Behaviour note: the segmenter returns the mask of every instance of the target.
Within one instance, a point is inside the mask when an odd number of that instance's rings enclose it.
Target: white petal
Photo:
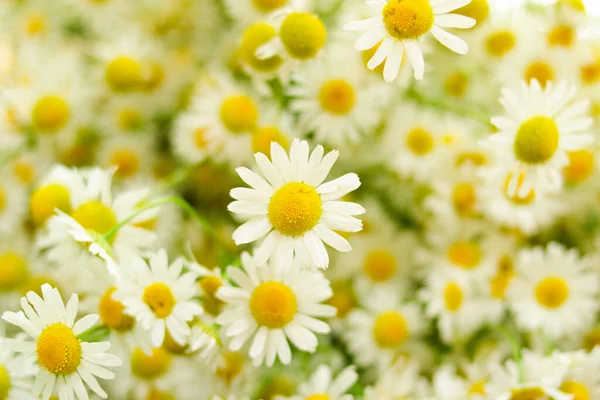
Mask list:
[[[313,264],[319,268],[324,269],[328,268],[329,261],[329,257],[326,249],[321,239],[317,236],[315,232],[310,231],[303,234],[303,239],[307,249],[309,255]]]
[[[435,17],[435,25],[444,28],[448,28],[467,29],[471,28],[476,24],[476,20],[472,18],[463,15],[457,14],[446,14],[444,15],[440,15]]]
[[[388,54],[384,67],[383,75],[386,82],[391,82],[395,80],[399,73],[401,66],[402,60],[404,53],[404,48],[401,42],[394,41],[393,45]]]
[[[425,66],[424,61],[422,50],[420,48],[418,43],[413,40],[404,42],[406,53],[414,72],[415,79],[419,80],[423,79]]]
[[[233,234],[233,239],[237,245],[249,243],[254,241],[266,235],[272,228],[272,226],[267,216],[259,216],[245,223],[241,226],[236,229]]]
[[[435,25],[432,29],[432,33],[437,40],[443,45],[449,49],[459,54],[464,55],[468,53],[468,46],[464,40],[456,36],[451,34],[440,28]]]
[[[394,39],[390,37],[384,39],[378,48],[373,56],[366,65],[371,70],[373,70],[382,64],[387,57],[392,48],[394,43]]]
[[[365,51],[371,49],[384,39],[388,34],[386,29],[384,26],[380,26],[380,27],[370,30],[364,33],[356,42],[353,48],[358,51]]]

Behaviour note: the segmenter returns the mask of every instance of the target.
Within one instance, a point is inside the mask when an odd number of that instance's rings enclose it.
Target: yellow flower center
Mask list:
[[[517,132],[514,143],[514,148],[515,156],[521,161],[528,164],[540,164],[549,160],[555,153],[559,145],[559,133],[557,125],[552,119],[542,116],[538,116],[528,120],[521,125]]]
[[[15,290],[21,285],[25,283],[28,277],[28,266],[26,260],[19,254],[12,252],[7,252],[0,255],[0,291],[5,292]]]
[[[44,284],[49,284],[53,287],[58,288],[57,282],[53,279],[49,277],[41,275],[36,275],[32,276],[29,276],[25,283],[21,285],[20,290],[23,295],[25,295],[29,292],[32,291],[42,297],[42,293],[41,288]]]
[[[165,78],[165,70],[160,64],[156,63],[151,63],[149,67],[149,71],[148,75],[142,83],[142,90],[146,92],[151,92],[155,90],[160,87],[163,82]]]
[[[8,399],[9,394],[11,386],[11,382],[10,377],[7,370],[3,367],[5,366],[0,365],[0,400],[4,400]]]
[[[118,116],[118,123],[120,127],[124,130],[129,131],[133,131],[138,129],[141,127],[143,120],[141,115],[137,109],[131,108],[126,108],[119,111]]]
[[[123,179],[131,177],[136,174],[139,170],[140,166],[140,160],[139,156],[135,152],[130,149],[121,149],[115,151],[110,157],[109,164],[117,167],[115,174],[116,177]]]
[[[428,0],[390,0],[384,7],[382,11],[383,19],[388,33],[395,38],[400,40],[415,39],[430,31],[433,25],[434,19],[434,15],[433,10]]]
[[[222,286],[223,282],[219,277],[212,275],[208,275],[200,279],[199,283],[202,290],[206,296],[203,299],[203,308],[209,313],[213,315],[218,315],[220,311],[223,304],[221,300],[216,297],[216,293],[218,289]]]
[[[576,184],[585,181],[593,172],[595,168],[595,163],[594,154],[588,150],[578,150],[574,151],[568,152],[569,164],[564,169],[565,180],[570,184]]]
[[[287,236],[299,236],[310,230],[318,223],[322,213],[322,204],[320,196],[313,187],[303,183],[297,182],[292,182],[284,185],[275,192],[270,201],[268,208],[268,216],[271,223],[276,230]]]
[[[175,396],[169,393],[158,390],[154,388],[152,388],[148,393],[148,394],[145,399],[146,400],[175,400]]]
[[[406,341],[409,335],[409,330],[408,325],[403,316],[398,313],[393,311],[381,313],[376,319],[373,330],[374,339],[380,347],[392,349],[392,348],[396,348]]]
[[[454,208],[457,214],[462,217],[466,217],[470,216],[474,214],[474,210],[477,203],[477,198],[474,186],[470,183],[458,183],[454,188],[452,196],[452,200]]]
[[[138,89],[143,82],[143,68],[139,61],[127,56],[121,56],[112,60],[106,65],[104,78],[109,87],[116,92],[129,92]]]
[[[535,289],[535,295],[538,302],[546,308],[555,309],[560,307],[568,299],[570,290],[565,280],[559,277],[551,276],[546,278],[545,278],[538,283]]]
[[[576,33],[572,26],[566,25],[559,25],[554,27],[553,27],[549,33],[547,38],[549,45],[559,47],[572,47],[575,42],[576,38]]]
[[[600,59],[592,63],[585,65],[580,68],[580,77],[584,84],[589,85],[593,85],[600,82]]]
[[[513,196],[513,194],[509,194],[509,185],[513,176],[512,172],[508,174],[504,183],[503,192],[506,199],[507,199],[516,205],[528,205],[534,202],[536,198],[536,194],[533,188],[524,196],[519,196],[520,190],[524,183],[526,175],[521,171],[517,179],[516,191]]]
[[[193,132],[193,139],[195,146],[199,149],[206,149],[208,142],[206,138],[207,128],[203,127],[202,127],[195,129]]]
[[[29,163],[25,161],[20,161],[14,164],[13,169],[14,173],[19,180],[23,183],[28,184],[32,182],[35,176],[35,170],[33,166]]]
[[[240,47],[240,55],[243,61],[253,69],[260,72],[271,72],[277,70],[283,62],[282,56],[275,55],[266,59],[261,59],[256,56],[257,49],[261,46],[267,43],[277,35],[277,33],[274,27],[266,23],[255,23],[247,28],[244,33]]]
[[[2,186],[0,186],[0,211],[1,213],[4,209],[6,205],[6,195],[4,191]]]
[[[71,207],[70,198],[70,194],[67,188],[59,184],[50,184],[36,190],[32,195],[30,205],[31,213],[35,223],[41,224],[54,214],[55,209],[58,209],[69,214]]]
[[[397,262],[395,257],[388,250],[374,250],[367,254],[364,263],[364,272],[373,282],[383,282],[387,281],[394,276],[397,270]]]
[[[469,389],[468,393],[471,395],[477,394],[478,395],[485,395],[485,381],[481,380],[474,383],[473,383]]]
[[[309,13],[303,12],[293,12],[288,15],[282,23],[279,34],[281,40],[288,53],[295,59],[305,60],[314,58],[320,50],[324,47],[327,37],[327,32],[325,26],[321,20]]]
[[[262,390],[258,398],[266,400],[272,400],[279,396],[291,397],[295,394],[296,388],[294,382],[289,378],[283,375],[277,375],[267,383],[266,387]]]
[[[260,127],[255,130],[252,135],[252,149],[254,153],[259,152],[264,154],[268,157],[270,157],[270,152],[271,142],[275,142],[281,145],[285,149],[289,148],[289,141],[286,136],[282,133],[278,127],[274,126],[263,126],[265,127]]]
[[[481,260],[481,251],[479,245],[473,242],[461,241],[457,241],[448,248],[447,256],[451,263],[459,267],[469,270],[476,268],[479,264]]]
[[[248,95],[236,95],[226,98],[220,107],[220,117],[222,122],[228,130],[234,133],[239,133],[252,131],[256,125],[258,118],[258,109],[254,101]]]
[[[456,13],[475,19],[478,25],[479,25],[486,21],[489,17],[490,12],[490,8],[488,0],[472,0],[469,4],[455,11]]]
[[[487,164],[487,159],[486,155],[480,152],[462,152],[457,155],[455,162],[456,166],[461,166],[469,163],[473,165],[478,167],[483,166]]]
[[[445,287],[443,295],[445,306],[448,311],[455,312],[459,310],[462,305],[463,301],[464,295],[463,291],[459,285],[454,282],[450,282]]]
[[[151,380],[159,377],[165,374],[169,369],[171,361],[171,357],[167,351],[162,348],[154,348],[151,355],[147,355],[144,351],[138,348],[133,351],[131,358],[131,369],[133,374],[142,379]]]
[[[597,327],[585,335],[583,339],[583,345],[586,350],[589,351],[593,350],[594,348],[595,347],[600,345],[600,327]]]
[[[525,388],[523,389],[518,389],[512,390],[510,400],[544,400],[547,398],[546,394],[544,390],[540,388]]]
[[[585,3],[581,0],[558,0],[557,5],[559,7],[567,7],[579,12],[584,13],[586,13],[586,8]]]
[[[72,216],[84,229],[103,235],[111,231],[117,224],[117,219],[112,209],[103,204],[99,201],[90,201],[81,205],[75,210],[73,211]]]
[[[258,9],[263,12],[270,12],[280,8],[286,5],[288,0],[251,0],[253,5]]]
[[[346,283],[341,283],[337,284],[332,284],[332,289],[333,293],[331,297],[327,300],[327,304],[335,307],[337,311],[336,315],[342,318],[355,308],[357,303],[356,296],[350,285]]]
[[[444,86],[445,92],[449,95],[454,97],[459,98],[463,97],[466,93],[469,85],[469,75],[461,71],[457,71],[449,75],[444,82]]]
[[[498,269],[496,274],[490,281],[490,285],[491,293],[494,298],[502,299],[505,297],[506,291],[509,285],[514,274],[514,264],[512,258],[505,255],[500,258],[498,265]]]
[[[323,394],[322,393],[318,394],[313,394],[306,397],[305,396],[305,400],[330,400],[330,396],[326,395],[328,394]]]
[[[327,112],[338,115],[344,115],[349,113],[353,108],[355,104],[355,92],[353,87],[346,80],[340,79],[336,79],[325,82],[321,88],[319,94],[319,101],[322,108]]]
[[[236,352],[224,352],[222,356],[223,360],[222,364],[217,367],[216,374],[219,377],[229,385],[233,379],[240,375],[244,368],[244,363],[245,359],[240,353]]]
[[[145,288],[143,295],[143,300],[150,308],[158,318],[165,318],[170,315],[176,303],[176,301],[170,288],[170,287],[163,283],[154,283]]]
[[[41,333],[37,339],[36,344],[37,359],[41,366],[51,373],[57,375],[70,375],[76,371],[81,361],[82,350],[80,341],[75,335],[72,329],[61,323],[58,323],[47,326]]]
[[[407,146],[411,152],[418,156],[424,156],[428,154],[433,150],[434,146],[434,140],[432,134],[428,131],[422,128],[418,127],[411,130],[408,134],[406,138],[406,142]]]
[[[542,88],[546,87],[548,82],[552,81],[554,78],[554,71],[552,67],[547,63],[543,61],[534,61],[525,68],[524,78],[527,83],[534,79],[538,81]]]
[[[35,36],[39,34],[42,34],[46,32],[46,21],[43,15],[31,15],[27,20],[25,26],[25,30],[29,36]]]
[[[182,345],[175,341],[172,336],[168,330],[169,329],[165,329],[165,335],[164,340],[162,346],[162,348],[168,351],[169,353],[179,355],[179,354],[183,354],[187,348],[187,345]]]
[[[269,281],[261,284],[254,289],[250,301],[250,309],[257,323],[272,329],[283,327],[293,320],[297,311],[297,300],[293,291],[286,285],[282,283],[273,281]]]
[[[485,49],[491,56],[496,57],[502,57],[514,49],[517,39],[513,32],[506,30],[502,30],[491,33],[486,39],[485,42]]]
[[[32,121],[35,128],[43,133],[54,133],[64,127],[70,119],[70,108],[67,102],[61,97],[53,95],[49,95],[41,98],[35,104],[32,110]]]
[[[560,390],[565,393],[573,395],[572,400],[591,400],[590,394],[586,386],[582,383],[575,381],[566,381],[561,385]]]
[[[99,315],[103,323],[112,329],[121,332],[129,331],[133,328],[135,321],[134,317],[124,314],[124,307],[122,303],[112,298],[113,294],[117,288],[111,287],[101,297],[99,303]]]

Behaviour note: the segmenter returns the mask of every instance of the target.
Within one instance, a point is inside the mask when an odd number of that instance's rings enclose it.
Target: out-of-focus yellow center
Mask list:
[[[487,159],[486,155],[480,152],[473,151],[473,152],[468,151],[466,152],[462,152],[457,155],[455,162],[456,166],[461,166],[469,163],[474,166],[478,167],[483,166],[487,164]]]
[[[322,213],[322,204],[320,196],[312,186],[298,182],[292,182],[284,185],[275,192],[270,201],[268,208],[268,216],[271,223],[276,230],[287,236],[299,236],[312,229],[318,222]]]
[[[554,70],[551,65],[544,61],[534,61],[525,68],[524,74],[524,78],[527,83],[534,79],[538,81],[542,88],[546,87],[548,83],[554,79]]]
[[[90,201],[79,206],[71,215],[84,229],[92,231],[101,235],[103,235],[111,231],[117,224],[117,220],[115,215],[111,208],[110,208],[99,201]]]
[[[503,192],[506,199],[507,199],[516,205],[528,205],[534,202],[536,198],[535,190],[532,187],[527,194],[523,196],[520,196],[519,193],[525,181],[526,176],[524,172],[520,172],[517,179],[516,190],[514,194],[509,193],[509,189],[510,183],[513,178],[513,174],[512,172],[507,175],[504,183]]]
[[[267,43],[278,35],[274,27],[266,23],[259,22],[249,26],[244,33],[240,47],[240,55],[243,61],[256,71],[268,73],[277,70],[283,62],[283,58],[281,56],[277,55],[264,59],[260,59],[256,54],[259,47]]]
[[[597,84],[600,80],[600,58],[594,62],[583,66],[580,69],[580,77],[582,81],[585,85],[592,85]]]
[[[222,356],[222,363],[217,367],[216,371],[216,375],[219,377],[229,385],[233,379],[240,375],[244,368],[244,357],[240,353],[236,352],[224,352]]]
[[[600,327],[596,327],[591,331],[584,336],[583,339],[583,345],[586,350],[589,351],[593,350],[595,346],[600,346]]]
[[[344,79],[336,79],[325,82],[321,88],[319,94],[319,101],[322,108],[330,113],[338,115],[344,115],[349,113],[353,108],[355,104],[355,92],[353,86]]]
[[[474,184],[462,182],[455,185],[452,195],[452,201],[454,209],[459,216],[464,217],[472,216],[474,213],[475,207],[477,204],[477,198],[475,189],[473,185]]]
[[[512,51],[516,45],[517,39],[514,33],[505,29],[500,31],[493,32],[485,39],[485,48],[489,55],[496,57],[502,57]]]
[[[30,205],[31,213],[35,223],[41,224],[54,214],[55,209],[58,209],[69,214],[71,207],[69,190],[65,187],[59,184],[50,184],[36,190],[32,195]]]
[[[39,364],[49,372],[56,375],[70,375],[76,371],[81,361],[82,350],[80,341],[75,335],[72,329],[61,323],[57,323],[48,326],[42,331],[36,341],[36,351]]]
[[[37,14],[36,15],[32,15],[27,18],[25,25],[25,29],[26,33],[30,36],[34,36],[46,33],[46,20],[44,16]]]
[[[304,12],[292,12],[283,20],[279,34],[281,40],[288,53],[294,58],[302,60],[307,60],[315,57],[325,44],[327,37],[327,32],[325,26],[321,20],[312,14]]]
[[[490,287],[491,293],[494,298],[500,299],[504,298],[509,285],[514,275],[514,264],[512,258],[504,254],[500,259],[498,263],[498,269],[495,276],[490,280]]]
[[[565,393],[573,395],[572,400],[591,400],[590,394],[588,389],[585,384],[575,381],[566,381],[560,386],[560,390]]]
[[[543,116],[538,116],[525,121],[519,128],[516,135],[514,143],[514,152],[518,160],[528,164],[540,164],[549,160],[555,153],[559,145],[559,132],[556,123],[550,118]]]
[[[454,282],[451,282],[446,285],[443,295],[444,301],[445,306],[448,311],[455,312],[459,310],[462,305],[463,301],[464,295],[463,291],[459,285]]]
[[[568,152],[569,164],[565,166],[563,171],[566,182],[570,184],[578,184],[588,179],[595,169],[595,163],[594,154],[588,150],[577,150]]]
[[[329,396],[326,394],[318,393],[320,394],[313,394],[306,397],[305,396],[305,400],[330,400],[330,396]]]
[[[273,281],[269,281],[261,284],[254,289],[250,301],[250,309],[254,318],[258,324],[273,329],[280,328],[285,326],[292,321],[297,311],[297,300],[293,291],[286,285],[282,283]]]
[[[387,348],[396,348],[406,341],[409,335],[409,330],[408,325],[404,317],[397,312],[393,311],[381,313],[376,319],[373,330],[373,333],[375,340],[380,347]]]
[[[332,289],[333,293],[331,297],[327,300],[327,304],[335,307],[337,311],[336,315],[342,318],[355,308],[357,304],[356,296],[352,288],[347,282],[341,282],[332,284]]]
[[[486,21],[489,17],[490,12],[490,8],[488,0],[472,0],[470,3],[453,12],[475,19],[478,25],[479,25]]]
[[[32,120],[34,127],[42,133],[46,133],[51,134],[56,132],[65,126],[69,120],[71,111],[69,105],[62,97],[54,95],[50,95],[41,98],[36,102],[32,110]]]
[[[225,99],[220,108],[220,117],[222,122],[229,131],[236,133],[250,132],[255,128],[258,118],[258,109],[254,101],[248,95],[235,95]]]
[[[5,209],[7,198],[6,200],[6,195],[2,186],[0,186],[0,212],[1,212]]]
[[[129,178],[133,176],[139,171],[141,162],[139,156],[134,150],[130,149],[118,149],[111,154],[109,161],[110,165],[118,167],[115,173],[116,177],[124,179]]]
[[[101,296],[98,307],[99,315],[103,323],[112,329],[121,332],[131,331],[135,323],[135,319],[128,315],[124,314],[124,305],[112,297],[116,289],[117,288],[111,287]]]
[[[151,92],[155,90],[161,86],[165,79],[166,74],[164,68],[159,64],[155,62],[149,63],[149,72],[146,78],[143,80],[141,89],[146,92]]]
[[[171,361],[171,356],[164,348],[156,348],[152,349],[151,355],[147,355],[142,349],[138,348],[133,351],[131,358],[131,369],[133,374],[142,379],[151,380],[159,377],[165,374],[169,369]]]
[[[42,275],[34,275],[28,277],[24,284],[20,286],[20,292],[24,295],[31,291],[32,291],[41,296],[43,295],[41,288],[44,284],[48,284],[60,290],[56,281],[50,277]]]
[[[157,282],[146,287],[143,294],[143,300],[158,318],[165,318],[171,315],[173,309],[176,303],[176,300],[172,292],[170,287],[163,283]]]
[[[574,28],[570,26],[565,24],[561,24],[556,26],[552,28],[548,34],[547,38],[549,45],[557,47],[572,47],[575,42],[576,38],[576,33]]]
[[[468,393],[471,395],[485,395],[485,381],[481,380],[482,381],[477,381],[472,384],[469,389]]]
[[[418,156],[424,156],[430,153],[434,148],[434,140],[433,136],[430,132],[425,129],[420,127],[416,127],[409,132],[406,138],[406,144],[409,150],[413,153]]]
[[[387,281],[393,277],[397,270],[397,261],[393,254],[387,250],[374,250],[367,254],[365,259],[363,268],[366,275],[374,282],[383,282]]]
[[[288,0],[251,0],[253,5],[258,9],[263,12],[270,12],[280,8],[284,6],[288,3]]]
[[[569,296],[570,290],[568,285],[562,277],[551,276],[545,278],[538,283],[535,288],[535,295],[538,303],[547,308],[554,309],[558,308],[566,302]]]
[[[25,283],[28,277],[28,266],[26,261],[23,256],[15,252],[9,251],[11,252],[0,253],[0,291],[5,292],[15,290],[21,285]]]
[[[451,263],[459,267],[469,270],[476,268],[479,264],[481,260],[481,253],[480,246],[476,243],[465,241],[458,241],[451,244],[447,252],[447,257]]]
[[[543,389],[539,388],[524,388],[522,389],[518,389],[512,390],[510,400],[543,400],[547,399],[546,393]]]
[[[11,385],[11,380],[7,370],[3,367],[5,366],[0,365],[0,400],[5,400],[9,398],[8,396],[10,391]]]
[[[216,293],[223,283],[221,279],[214,275],[208,275],[201,278],[199,284],[201,288],[205,295],[203,299],[203,309],[210,314],[214,315],[218,315],[222,307],[223,303],[220,299],[216,297]]]
[[[31,183],[35,177],[35,170],[33,165],[23,160],[24,161],[19,161],[14,164],[13,170],[15,175],[19,180],[21,182],[27,184]]]
[[[434,12],[428,0],[389,0],[382,10],[383,20],[386,28],[389,34],[395,38],[400,40],[415,39],[430,31],[433,25],[434,19]]]
[[[257,128],[252,134],[252,149],[254,153],[259,152],[264,154],[270,158],[270,154],[271,142],[275,142],[281,145],[285,149],[289,149],[289,140],[278,127],[270,125],[272,126],[265,126]]]
[[[143,122],[143,119],[139,111],[133,108],[125,108],[120,110],[118,114],[118,123],[120,127],[124,130],[129,131],[134,131],[140,128]]]
[[[586,13],[586,8],[585,3],[581,0],[558,0],[558,2],[556,3],[558,7],[566,7],[571,8],[571,9],[582,13]]]
[[[136,90],[141,86],[144,80],[143,72],[143,68],[140,62],[133,58],[126,56],[120,56],[110,61],[106,66],[104,78],[109,87],[116,92],[128,92]]]
[[[175,396],[167,392],[161,391],[155,388],[152,388],[148,393],[145,399],[146,400],[176,400]]]
[[[463,97],[466,93],[469,86],[469,76],[466,72],[458,71],[449,75],[444,82],[444,86],[445,92],[449,95],[453,97],[459,98]]]

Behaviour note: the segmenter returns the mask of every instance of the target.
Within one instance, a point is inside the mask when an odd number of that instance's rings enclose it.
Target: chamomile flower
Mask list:
[[[600,396],[600,381],[596,375],[590,372],[600,365],[600,353],[599,349],[595,349],[588,353],[582,350],[571,353],[567,353],[572,359],[571,365],[560,387],[560,391],[573,395],[573,400],[577,400],[581,398],[586,398],[591,399]]]
[[[591,326],[599,306],[596,298],[598,291],[598,278],[589,271],[589,259],[581,259],[575,250],[568,250],[555,243],[550,243],[545,251],[540,248],[520,251],[516,266],[516,275],[513,282],[508,290],[508,295],[511,308],[515,313],[518,325],[529,332],[541,329],[549,338],[556,339],[572,333],[581,332]]]
[[[213,327],[200,322],[193,326],[191,329],[189,341],[189,352],[198,352],[199,357],[212,369],[216,369],[217,357],[223,347],[219,334]]]
[[[356,58],[351,58],[345,61],[345,68],[340,71],[338,58],[330,58],[324,60],[323,65],[313,66],[296,75],[294,84],[288,91],[294,98],[289,107],[293,111],[299,113],[298,128],[303,132],[309,132],[314,131],[316,139],[321,142],[339,146],[349,143],[356,143],[363,137],[371,134],[379,120],[379,103],[377,98],[378,90],[365,82],[363,72]]]
[[[470,0],[454,0],[450,1],[438,0],[371,0],[366,2],[378,15],[364,20],[351,22],[345,25],[345,30],[363,32],[362,36],[358,39],[354,47],[358,52],[370,49],[381,43],[378,49],[369,62],[369,68],[374,69],[385,61],[384,74],[384,79],[389,82],[394,81],[398,75],[405,52],[413,69],[415,78],[422,79],[424,75],[425,65],[420,44],[421,38],[430,32],[440,43],[456,53],[463,54],[468,53],[468,46],[463,40],[443,29],[446,28],[469,29],[477,22],[471,18],[451,12],[470,3]]]
[[[309,381],[300,385],[295,396],[287,397],[276,397],[280,400],[286,399],[293,400],[314,399],[345,400],[351,400],[355,397],[349,394],[345,394],[357,380],[358,376],[354,366],[349,366],[339,373],[335,379],[332,379],[332,371],[330,367],[326,365],[320,365],[311,377]]]
[[[418,398],[424,397],[429,390],[427,381],[420,374],[419,364],[414,360],[408,360],[404,358],[400,358],[389,368],[384,371],[380,376],[377,382],[372,386],[367,387],[365,391],[365,400],[393,400],[398,398],[414,396]]]
[[[166,251],[163,249],[152,255],[148,263],[141,257],[131,258],[127,264],[122,266],[122,274],[117,283],[117,288],[113,296],[123,304],[125,312],[132,316],[147,330],[151,332],[152,344],[156,347],[163,345],[166,330],[178,344],[184,344],[190,333],[190,328],[187,323],[193,319],[195,315],[200,315],[204,312],[202,308],[193,298],[197,293],[195,282],[196,274],[192,272],[183,273],[184,261],[180,258],[169,265]]]
[[[106,352],[110,347],[110,342],[88,343],[77,337],[93,326],[98,319],[97,315],[89,314],[75,322],[78,306],[78,295],[73,295],[65,306],[58,290],[46,284],[42,288],[43,298],[31,291],[21,299],[22,312],[5,312],[2,317],[6,321],[21,328],[33,341],[21,339],[4,339],[3,344],[8,348],[23,354],[36,371],[36,379],[33,388],[33,394],[47,400],[55,393],[62,398],[74,398],[85,400],[89,398],[85,385],[100,397],[107,398],[106,394],[99,384],[96,378],[113,379],[116,375],[105,367],[118,367],[122,362],[116,357]]]
[[[36,372],[35,367],[28,365],[23,358],[15,355],[13,351],[9,350],[9,344],[0,343],[0,392],[5,400],[36,400],[37,398],[32,393],[33,379]]]
[[[332,317],[335,313],[335,308],[321,303],[330,297],[332,293],[328,282],[321,273],[302,269],[297,266],[284,272],[272,264],[262,265],[245,252],[242,256],[243,270],[231,267],[226,270],[238,287],[221,286],[216,295],[227,304],[224,310],[217,318],[217,322],[222,325],[222,333],[227,339],[229,350],[238,351],[251,339],[249,354],[256,366],[264,363],[268,366],[272,366],[277,358],[284,364],[289,364],[292,356],[288,340],[292,342],[299,350],[313,353],[317,346],[317,338],[313,332],[322,334],[329,333],[330,329],[326,322],[319,321],[317,317]]]
[[[255,157],[259,170],[264,177],[244,167],[237,169],[238,174],[252,188],[235,188],[230,193],[235,200],[227,207],[231,212],[250,219],[233,233],[233,238],[238,245],[253,242],[266,236],[254,254],[259,264],[264,263],[271,258],[278,268],[287,269],[295,256],[304,263],[325,269],[329,264],[329,256],[323,242],[342,252],[351,251],[350,243],[334,231],[355,232],[362,230],[362,222],[353,216],[364,214],[364,208],[358,204],[338,200],[361,185],[357,174],[349,173],[335,180],[323,183],[340,153],[332,151],[325,155],[323,146],[317,146],[309,156],[308,141],[293,140],[289,158],[282,147],[276,143],[271,144],[271,162],[263,153],[256,153]]]
[[[561,168],[568,164],[566,152],[581,149],[594,139],[587,133],[593,122],[587,113],[589,104],[585,101],[573,103],[575,88],[563,82],[556,85],[549,83],[543,90],[537,80],[532,80],[529,85],[522,83],[518,91],[503,89],[501,102],[506,110],[506,115],[492,118],[492,122],[500,130],[485,140],[483,144],[490,147],[503,158],[495,170],[501,175],[512,171],[512,176],[508,183],[507,191],[511,196],[517,194],[521,197],[527,196],[532,188],[557,190],[562,184]],[[519,185],[522,176],[524,181]]]
[[[97,160],[99,166],[105,168],[115,168],[114,178],[120,181],[130,181],[148,176],[150,172],[150,167],[152,164],[152,152],[153,140],[152,136],[142,133],[139,134],[114,136],[103,141],[99,148]]]

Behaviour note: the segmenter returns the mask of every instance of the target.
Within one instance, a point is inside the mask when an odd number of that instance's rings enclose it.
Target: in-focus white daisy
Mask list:
[[[301,351],[314,352],[317,346],[317,338],[313,332],[324,334],[329,333],[331,327],[314,317],[330,317],[335,315],[335,308],[321,303],[328,299],[332,293],[328,281],[321,273],[302,269],[297,265],[285,272],[271,264],[265,265],[258,264],[248,253],[242,253],[243,270],[232,267],[228,268],[227,273],[239,287],[221,286],[216,295],[227,304],[224,310],[217,318],[217,322],[222,325],[222,332],[228,339],[229,350],[237,351],[252,338],[249,354],[256,366],[264,363],[271,367],[277,357],[284,364],[289,364],[292,357],[288,339]]]
[[[380,106],[378,96],[379,92],[377,86],[370,85],[365,80],[364,73],[358,59],[354,57],[349,58],[327,57],[320,65],[312,65],[294,77],[295,84],[288,90],[289,94],[294,97],[290,105],[290,109],[299,114],[298,127],[304,133],[314,131],[317,141],[336,146],[342,146],[348,142],[355,143],[365,136],[370,136],[375,129],[375,125],[379,122],[379,114]],[[339,69],[340,62],[344,62],[345,68]]]
[[[515,314],[518,325],[525,330],[532,331],[540,329],[549,337],[555,339],[589,329],[600,306],[597,299],[597,295],[599,287],[597,276],[589,270],[589,258],[581,259],[575,250],[568,250],[555,243],[550,243],[545,251],[540,248],[528,250],[522,250],[519,254],[516,267],[516,275],[509,289],[508,294],[510,305]]]
[[[295,396],[286,397],[276,396],[276,399],[281,400],[285,399],[294,400],[316,399],[339,400],[351,400],[355,397],[349,394],[345,394],[354,384],[359,378],[354,366],[347,367],[343,370],[333,379],[332,375],[332,371],[330,367],[326,365],[320,365],[311,377],[308,382],[302,383],[298,388]]]
[[[121,364],[120,359],[106,352],[110,347],[110,342],[102,342],[88,343],[77,337],[93,326],[98,319],[97,315],[91,314],[75,321],[78,308],[78,296],[73,294],[65,307],[59,291],[47,284],[42,287],[43,298],[31,291],[21,299],[22,312],[5,312],[2,317],[6,321],[21,328],[33,341],[21,339],[3,339],[3,345],[23,354],[27,363],[36,369],[36,379],[33,389],[33,394],[47,400],[55,393],[60,398],[85,400],[90,399],[84,384],[101,398],[108,398],[95,377],[103,379],[112,379],[116,376],[107,367],[115,367]]]
[[[365,20],[351,22],[345,25],[346,30],[363,32],[362,36],[358,39],[354,47],[359,51],[367,50],[380,44],[378,50],[369,62],[368,67],[374,69],[385,61],[384,74],[384,79],[389,82],[395,80],[399,72],[405,51],[414,72],[415,79],[422,79],[424,75],[425,65],[420,44],[423,36],[430,32],[440,43],[456,53],[463,54],[468,53],[468,46],[463,40],[443,29],[446,28],[469,29],[477,22],[471,18],[451,12],[470,3],[470,0],[368,0],[367,4],[379,15]]]
[[[556,354],[546,357],[525,349],[519,362],[512,360],[507,361],[504,367],[498,365],[492,366],[491,376],[486,388],[489,398],[497,400],[534,399],[573,400],[572,396],[559,389],[569,366],[569,357],[563,354]]]
[[[375,365],[383,370],[392,365],[395,359],[402,354],[410,353],[411,345],[423,334],[426,327],[420,307],[416,304],[402,303],[399,294],[391,288],[378,289],[364,299],[365,309],[355,309],[347,315],[347,328],[344,334],[350,350],[355,357],[358,365],[365,366]]]
[[[121,266],[121,276],[117,282],[117,289],[113,296],[125,306],[124,311],[135,318],[146,330],[151,331],[152,346],[158,347],[163,345],[166,330],[177,343],[184,344],[191,331],[187,323],[193,319],[195,315],[202,315],[203,309],[193,298],[197,295],[196,274],[192,272],[183,273],[184,261],[181,257],[169,265],[166,251],[162,249],[150,256],[148,264],[141,256],[132,258]]]
[[[563,82],[556,85],[549,83],[543,90],[537,80],[532,80],[529,85],[523,82],[518,90],[514,91],[507,88],[503,90],[501,102],[506,110],[506,115],[493,117],[492,122],[500,131],[489,136],[483,143],[493,149],[501,158],[494,170],[503,175],[509,172],[513,173],[508,185],[508,194],[525,197],[533,187],[557,190],[562,184],[561,168],[568,164],[566,151],[579,150],[592,141],[593,137],[587,133],[593,123],[588,113],[589,104],[586,100],[573,103],[576,89]],[[524,179],[519,188],[520,175],[524,173]]]
[[[362,230],[362,222],[353,216],[364,214],[364,208],[358,204],[338,200],[359,187],[360,183],[358,176],[352,172],[332,181],[323,183],[339,154],[335,149],[324,156],[323,146],[317,146],[310,155],[308,141],[293,140],[289,158],[284,149],[277,143],[271,143],[271,161],[262,153],[255,153],[256,162],[261,173],[265,178],[245,167],[241,167],[236,170],[240,176],[252,188],[234,188],[230,193],[235,200],[227,207],[231,212],[250,219],[233,233],[233,238],[237,245],[253,242],[266,236],[255,252],[254,256],[260,265],[272,258],[277,267],[287,270],[295,256],[303,263],[327,269],[329,263],[329,256],[323,242],[340,251],[346,252],[351,250],[350,243],[334,231],[355,232]]]

